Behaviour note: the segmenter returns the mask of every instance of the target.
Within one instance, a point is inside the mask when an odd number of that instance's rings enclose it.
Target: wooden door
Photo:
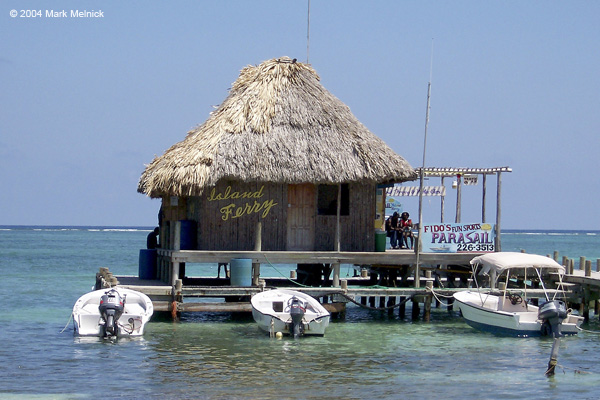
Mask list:
[[[288,215],[287,219],[288,223],[287,230],[287,250],[314,250],[315,230],[316,202],[316,189],[315,185],[309,184],[301,184],[299,185],[288,185]]]

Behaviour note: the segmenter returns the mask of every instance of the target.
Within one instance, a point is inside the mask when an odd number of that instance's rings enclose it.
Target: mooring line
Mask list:
[[[66,329],[69,325],[73,317],[73,316],[72,312],[67,323],[64,328],[60,331],[60,334],[62,334]]]

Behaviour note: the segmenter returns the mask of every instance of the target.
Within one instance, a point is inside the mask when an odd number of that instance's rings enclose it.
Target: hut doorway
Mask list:
[[[301,251],[314,250],[315,232],[316,198],[316,187],[312,184],[300,184],[298,185],[288,185],[287,236],[287,250],[297,250]]]

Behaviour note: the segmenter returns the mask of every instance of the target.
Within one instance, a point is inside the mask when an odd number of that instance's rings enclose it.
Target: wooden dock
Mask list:
[[[263,290],[274,288],[284,288],[304,292],[320,300],[331,313],[341,315],[345,313],[347,303],[352,302],[360,306],[392,313],[395,309],[404,318],[406,302],[412,302],[412,319],[419,319],[422,305],[423,319],[429,321],[432,304],[440,305],[440,299],[447,299],[448,309],[452,308],[452,293],[470,289],[472,282],[464,277],[469,274],[466,265],[476,255],[472,253],[446,254],[422,254],[423,273],[416,286],[412,266],[417,260],[413,251],[396,251],[365,253],[339,252],[260,252],[174,251],[160,250],[161,256],[171,261],[159,267],[157,279],[145,280],[135,276],[114,276],[103,267],[97,275],[97,288],[117,285],[145,293],[152,299],[156,312],[170,313],[175,319],[181,312],[251,312],[250,297]],[[293,285],[294,279],[276,278],[260,278],[257,285],[247,286],[231,286],[230,278],[198,277],[179,276],[183,263],[227,263],[236,258],[251,259],[254,265],[267,264],[291,264],[338,265],[337,271],[332,267],[333,279],[323,281],[321,286],[306,287]],[[583,270],[574,270],[567,265],[567,273],[563,278],[561,287],[556,277],[545,288],[566,296],[570,306],[578,309],[581,315],[589,319],[590,308],[599,316],[600,282],[600,271],[592,271],[588,261]],[[364,266],[363,275],[340,279],[339,267],[341,263]],[[533,287],[527,290],[527,298],[544,298],[544,290]],[[462,266],[463,279],[457,279],[455,273]],[[405,276],[398,276],[399,271],[404,271]],[[382,275],[387,275],[382,283]]]

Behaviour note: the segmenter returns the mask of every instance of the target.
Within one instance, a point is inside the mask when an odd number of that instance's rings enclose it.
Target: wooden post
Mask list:
[[[445,201],[445,197],[444,195],[440,197],[441,213],[441,223],[444,223],[444,219]],[[442,176],[441,179],[441,186],[444,186],[444,176]],[[421,222],[420,220],[419,223]]]
[[[600,272],[600,259],[597,259],[596,266],[596,272]]]
[[[399,317],[400,319],[404,319],[406,314],[406,306],[405,297],[401,296],[399,299],[399,300],[401,304],[398,308],[399,310]]]
[[[341,198],[341,182],[338,186],[337,204],[336,219],[335,241],[334,245],[335,247],[335,251],[339,252],[340,250],[340,220]],[[339,268],[339,263],[338,266]]]
[[[181,221],[175,221],[174,227],[175,231],[173,236],[174,238],[173,249],[176,250],[181,250]]]
[[[169,280],[171,286],[174,286],[179,278],[179,262],[173,261],[172,260],[171,267],[171,276]]]
[[[589,314],[590,294],[590,290],[589,286],[584,288],[583,293],[583,302],[582,306],[583,310],[582,315],[584,318],[584,322],[589,322]]]
[[[255,238],[255,251],[260,252],[262,249],[262,224],[259,220],[256,225]],[[259,286],[260,270],[260,263],[252,263],[252,286]]]
[[[178,311],[177,306],[178,302],[183,300],[180,295],[182,292],[182,281],[181,279],[177,279],[172,287],[172,291],[171,314],[172,318],[174,321],[178,320]]]
[[[571,274],[571,276],[574,272],[574,259],[569,259],[569,266],[568,271],[569,269],[569,274]]]
[[[415,298],[412,301],[412,311],[411,316],[413,321],[418,320],[420,312],[419,303],[415,296]]]
[[[337,262],[333,264],[333,277],[332,286],[335,287],[339,287],[340,285],[340,264],[341,263]]]
[[[483,185],[482,192],[482,223],[486,223],[486,190],[487,184],[486,180],[487,176],[484,172],[484,174],[482,174],[482,187]]]
[[[586,262],[586,258],[583,256],[581,258],[580,256],[579,266],[579,270],[584,270]]]
[[[457,186],[456,190],[457,190],[456,210],[455,223],[460,223],[461,221],[461,176],[459,173],[457,176]]]
[[[591,277],[592,268],[592,264],[591,260],[587,260],[585,263],[585,276],[587,277]]]
[[[425,297],[424,308],[424,321],[429,323],[430,319],[431,309],[432,297],[434,297],[430,294]],[[427,281],[426,284],[426,288],[432,290],[433,286],[433,282],[431,281]]]
[[[369,306],[374,308],[375,306],[376,298],[374,296],[370,296],[372,297],[369,297]]]
[[[555,250],[553,253],[553,259],[558,262],[559,256],[559,252]]]
[[[395,296],[392,296],[388,297],[387,307],[391,307],[395,305],[396,303],[396,298]],[[393,308],[389,308],[388,311],[388,315],[393,315]]]

